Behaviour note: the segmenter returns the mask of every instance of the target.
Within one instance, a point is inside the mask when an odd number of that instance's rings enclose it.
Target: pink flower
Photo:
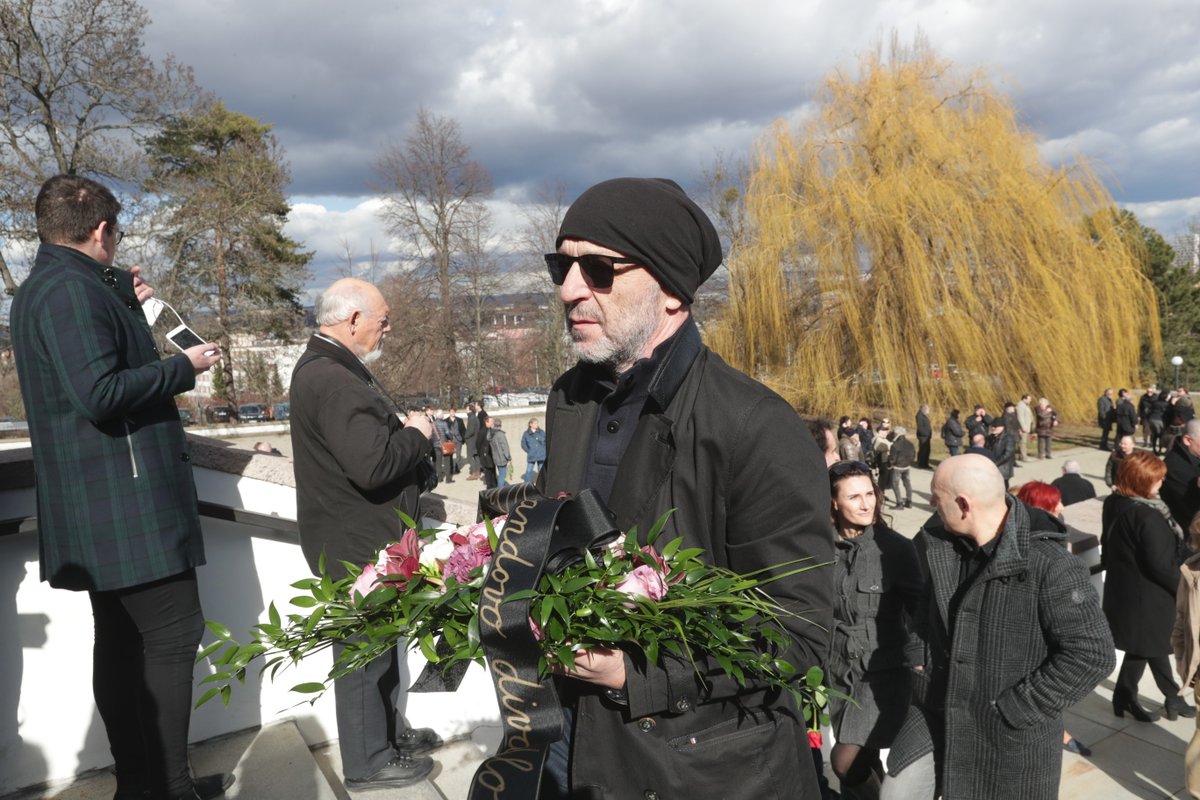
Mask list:
[[[632,596],[646,597],[655,601],[663,599],[667,593],[667,586],[661,573],[651,566],[643,564],[635,568],[619,583],[613,588],[617,591],[621,591]]]
[[[351,597],[352,601],[361,599],[368,595],[375,586],[378,578],[378,574],[374,564],[367,564],[353,584],[351,588]]]
[[[444,580],[452,576],[460,583],[467,582],[473,570],[488,563],[492,556],[492,551],[485,531],[480,531],[481,526],[474,526],[465,533],[452,533],[450,539],[454,545],[454,549],[444,565],[442,573]]]
[[[407,529],[399,542],[390,545],[381,552],[376,568],[383,582],[396,584],[403,589],[409,579],[419,571],[420,541],[415,529]]]
[[[535,639],[538,641],[542,641],[545,637],[540,625],[531,617],[528,618],[530,627]]]
[[[810,730],[808,732],[808,736],[810,747],[810,749],[821,749],[822,745],[822,733],[818,730]]]

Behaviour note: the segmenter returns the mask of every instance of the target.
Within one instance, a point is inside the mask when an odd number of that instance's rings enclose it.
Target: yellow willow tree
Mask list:
[[[746,240],[731,243],[729,306],[708,340],[728,361],[772,385],[804,411],[832,415],[882,407],[907,420],[919,402],[928,402],[938,413],[980,402],[993,411],[1002,399],[1045,396],[1066,417],[1081,419],[1094,415],[1094,399],[1106,385],[1136,385],[1142,333],[1159,348],[1156,301],[1102,183],[1083,161],[1055,169],[1039,161],[1034,138],[1018,126],[1012,106],[979,75],[959,77],[923,45],[902,53],[893,41],[890,61],[878,53],[865,57],[858,80],[834,73],[819,93],[819,113],[796,131],[778,122],[757,147],[745,200],[750,223]]]

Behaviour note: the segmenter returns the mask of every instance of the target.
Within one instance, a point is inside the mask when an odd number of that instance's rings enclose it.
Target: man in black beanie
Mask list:
[[[547,459],[538,484],[548,497],[593,488],[607,501],[623,530],[647,531],[661,514],[673,508],[662,542],[683,535],[686,547],[702,547],[712,563],[744,574],[804,559],[815,565],[833,560],[828,483],[823,458],[798,415],[781,397],[729,366],[704,346],[689,310],[699,287],[722,262],[720,240],[708,217],[673,181],[621,177],[588,189],[566,212],[555,252],[545,257],[552,280],[557,284],[579,364],[555,381],[547,408]],[[819,797],[804,721],[790,699],[755,684],[741,687],[698,655],[697,663],[665,654],[654,664],[633,644],[625,648],[580,654],[576,668],[562,682],[568,734],[548,755],[542,797],[676,797],[701,788],[706,797]],[[818,569],[779,579],[769,587],[777,602],[805,617],[787,619],[794,645],[783,655],[802,674],[825,653],[832,598],[831,571]]]

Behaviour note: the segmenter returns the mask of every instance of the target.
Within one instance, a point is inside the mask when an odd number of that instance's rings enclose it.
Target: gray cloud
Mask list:
[[[511,193],[546,180],[563,180],[572,191],[614,174],[667,174],[689,184],[718,150],[744,152],[772,120],[793,120],[831,69],[856,70],[859,54],[887,40],[894,29],[905,42],[920,28],[938,53],[964,69],[982,68],[1013,100],[1021,120],[1043,140],[1042,154],[1053,161],[1080,152],[1095,162],[1118,201],[1139,204],[1168,235],[1181,227],[1200,190],[1200,56],[1195,55],[1200,26],[1191,0],[1034,2],[966,3],[948,0],[848,0],[840,2],[677,0],[649,3],[602,0],[425,3],[360,0],[339,4],[274,0],[238,4],[204,1],[144,0],[154,22],[145,39],[154,55],[172,52],[232,108],[270,122],[288,153],[296,196],[369,196],[370,164],[387,140],[401,137],[420,105],[458,119],[475,155],[493,173],[499,192]]]

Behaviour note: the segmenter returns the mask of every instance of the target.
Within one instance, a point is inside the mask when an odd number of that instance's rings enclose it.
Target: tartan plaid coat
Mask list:
[[[72,247],[42,244],[30,275],[17,292],[10,313],[16,363],[30,431],[36,480],[41,578],[57,588],[104,591],[128,587],[174,575],[204,563],[195,489],[184,432],[173,397],[195,386],[194,368],[182,353],[162,360],[134,292],[132,274],[103,264]]]

